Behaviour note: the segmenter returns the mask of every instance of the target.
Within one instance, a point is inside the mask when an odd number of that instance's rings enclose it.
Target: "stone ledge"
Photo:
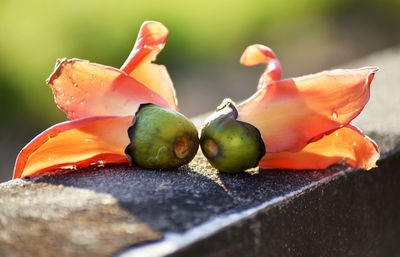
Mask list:
[[[218,216],[211,217],[207,221],[182,232],[167,231],[163,240],[127,250],[120,253],[119,257],[155,256],[294,256],[394,256],[400,253],[397,241],[400,236],[400,202],[396,201],[400,194],[400,187],[396,186],[400,178],[400,143],[397,149],[380,161],[378,168],[368,172],[347,168],[333,167],[325,171],[302,171],[298,172],[282,171],[265,171],[261,173],[260,184],[268,184],[269,191],[279,190],[279,184],[293,184],[291,180],[306,182],[297,188],[293,187],[289,190],[284,190],[262,202],[255,201],[246,208],[241,209],[239,204]],[[255,184],[240,178],[235,178],[225,184],[228,189],[233,182],[243,185],[243,194],[253,197],[257,194],[263,194]],[[315,177],[315,181],[309,177]],[[216,194],[210,194],[212,198]]]
[[[262,171],[255,175],[246,173],[238,175],[219,174],[199,154],[192,163],[173,172],[144,170],[133,167],[118,167],[90,168],[68,173],[64,172],[36,177],[29,180],[15,180],[0,184],[0,256],[24,256],[28,255],[51,256],[109,256],[113,254],[124,256],[220,256],[232,255],[264,256],[268,253],[273,256],[311,255],[334,256],[375,256],[400,255],[400,250],[395,241],[400,235],[399,206],[398,202],[399,190],[395,182],[399,181],[400,129],[400,120],[396,118],[400,110],[399,97],[389,97],[387,92],[394,96],[400,96],[398,67],[400,56],[400,48],[376,54],[349,66],[377,65],[381,67],[372,86],[371,101],[356,124],[376,139],[382,152],[379,168],[365,172],[337,166],[321,171]],[[142,244],[151,241],[155,243]]]
[[[119,206],[118,200],[109,195],[98,193],[89,190],[37,182],[26,181],[20,179],[0,184],[0,256],[109,256],[119,249],[134,244],[142,243],[151,240],[160,239],[162,235],[141,222]]]
[[[367,173],[354,170],[339,173],[335,176],[316,183],[288,196],[258,207],[243,213],[241,218],[224,227],[222,221],[213,232],[208,234],[205,238],[199,238],[190,244],[181,246],[167,256],[315,256],[398,256],[400,252],[398,241],[400,237],[400,203],[397,199],[400,195],[400,188],[397,183],[400,179],[400,152],[379,163],[380,167],[376,170]],[[162,255],[137,255],[135,251],[128,252],[120,256],[164,256]],[[193,236],[189,231],[183,238]]]

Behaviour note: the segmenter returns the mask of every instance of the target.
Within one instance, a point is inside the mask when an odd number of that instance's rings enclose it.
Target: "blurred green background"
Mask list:
[[[2,119],[0,130],[0,182],[11,178],[14,162],[19,150],[33,137],[51,125],[67,119],[55,105],[51,91],[45,84],[45,80],[52,71],[57,58],[62,57],[86,59],[94,62],[119,68],[132,48],[141,24],[145,20],[161,21],[170,31],[166,46],[157,61],[167,66],[176,87],[180,110],[190,117],[212,110],[225,96],[235,100],[244,99],[253,93],[263,67],[240,67],[239,59],[244,49],[250,44],[261,43],[273,48],[282,63],[284,77],[298,76],[330,68],[368,54],[400,43],[400,0],[363,1],[333,0],[321,1],[317,0],[221,1],[204,0],[196,2],[172,0],[168,1],[98,1],[59,0],[55,1],[0,0],[0,112]]]

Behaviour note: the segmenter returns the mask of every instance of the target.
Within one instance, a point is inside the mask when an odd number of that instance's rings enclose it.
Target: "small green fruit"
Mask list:
[[[224,101],[222,105],[204,122],[201,132],[200,145],[205,156],[214,167],[223,172],[235,173],[240,172],[249,168],[256,167],[261,159],[265,154],[265,146],[260,133],[258,129],[250,124],[237,120],[238,114],[237,110],[232,102],[228,101]]]
[[[154,104],[141,104],[136,112],[134,120],[128,130],[128,134],[132,142],[126,147],[125,152],[131,162],[148,169],[172,169],[188,163],[193,159],[197,152],[199,144],[198,133],[196,128],[193,123],[181,114],[173,110],[158,106]]]

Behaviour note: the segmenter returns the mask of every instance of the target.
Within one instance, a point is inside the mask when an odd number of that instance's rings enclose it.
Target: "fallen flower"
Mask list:
[[[16,161],[13,178],[25,177],[64,167],[85,167],[93,164],[122,163],[130,163],[123,150],[129,143],[127,132],[133,118],[133,114],[138,108],[141,103],[153,103],[170,109],[177,110],[175,91],[167,70],[164,66],[152,63],[164,46],[169,32],[161,23],[151,21],[143,23],[134,47],[130,55],[120,69],[100,65],[77,59],[68,60],[64,59],[58,61],[54,71],[46,82],[52,88],[57,106],[64,111],[70,120],[53,126],[46,130],[36,137],[21,150]]]
[[[260,157],[258,164],[260,168],[271,169],[275,168],[284,169],[322,169],[343,160],[348,165],[355,168],[368,169],[374,168],[379,157],[379,152],[375,143],[350,123],[362,110],[370,98],[370,84],[377,69],[376,67],[369,67],[358,69],[326,71],[311,75],[289,79],[281,80],[281,68],[280,63],[271,49],[262,45],[252,45],[247,48],[241,58],[241,63],[249,66],[264,63],[267,67],[260,79],[257,92],[235,108],[234,104],[228,105],[237,113],[235,118],[239,121],[250,124],[259,130],[265,146],[265,155]],[[212,164],[215,154],[215,148],[212,155],[202,143],[201,145],[204,152]],[[221,152],[219,156],[223,157],[223,151],[227,149],[225,145],[217,145]],[[201,138],[199,142],[205,142]]]

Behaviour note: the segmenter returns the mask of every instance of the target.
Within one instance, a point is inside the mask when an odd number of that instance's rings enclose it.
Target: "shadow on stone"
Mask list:
[[[126,167],[120,166],[118,167],[92,168],[82,169],[78,171],[68,172],[52,175],[48,175],[32,178],[32,181],[39,183],[45,183],[64,186],[88,189],[101,193],[109,194],[118,200],[120,206],[124,208],[133,215],[157,230],[162,231],[172,230],[177,231],[185,230],[203,221],[211,216],[219,214],[232,207],[234,202],[227,192],[211,179],[194,172],[188,167],[184,167],[175,171],[163,171],[145,170],[134,167]]]
[[[253,207],[280,196],[284,196],[322,179],[332,177],[340,171],[341,167],[333,167],[324,171],[260,171],[260,174],[254,175],[246,173],[236,175],[219,173],[215,170],[204,166],[208,165],[202,157],[196,157],[195,165],[182,167],[175,171],[164,171],[144,170],[139,168],[118,166],[116,167],[90,168],[33,178],[31,180],[37,183],[46,183],[86,189],[111,195],[118,200],[119,205],[152,228],[159,231],[166,232],[183,231],[219,215],[239,211]]]

